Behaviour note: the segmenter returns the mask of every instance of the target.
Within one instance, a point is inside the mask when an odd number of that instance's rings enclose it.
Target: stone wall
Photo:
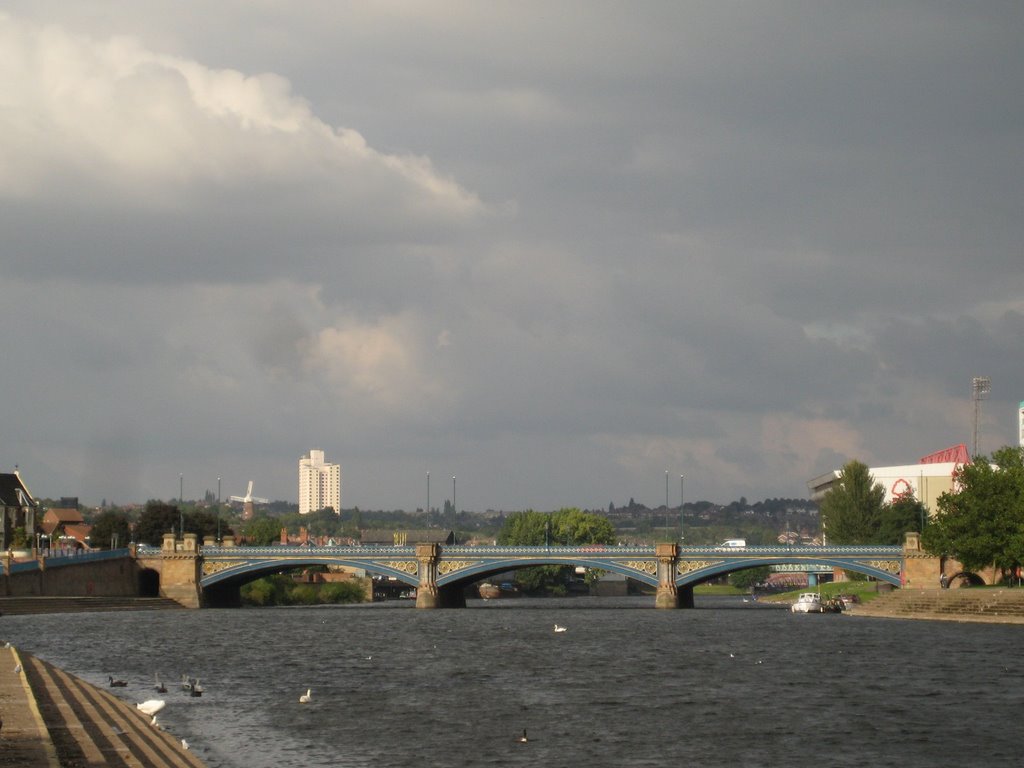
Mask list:
[[[42,596],[59,596],[134,597],[139,595],[139,569],[135,560],[128,557],[114,559],[46,567],[46,560],[42,569],[23,573],[3,574],[0,578],[0,595],[15,597]]]

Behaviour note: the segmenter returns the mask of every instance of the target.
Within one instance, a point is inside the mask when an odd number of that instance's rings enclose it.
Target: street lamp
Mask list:
[[[666,529],[666,536],[668,536],[669,524],[669,471],[665,469],[665,507],[666,511],[665,515]]]
[[[972,381],[972,394],[974,403],[973,446],[972,458],[978,455],[978,425],[980,410],[980,402],[988,398],[991,391],[991,382],[989,377],[974,377]]]
[[[221,479],[219,476],[217,479],[218,486],[217,499],[217,544],[219,545],[222,539],[221,532]]]
[[[684,476],[680,473],[680,545],[682,545],[684,538]]]
[[[428,470],[426,473],[426,512],[429,516],[430,510],[430,473]]]
[[[179,533],[182,540],[184,539],[184,522],[183,499],[183,473],[179,473],[179,523],[180,521]]]
[[[452,509],[453,513],[457,513],[456,500],[456,479],[455,475],[452,476],[453,490]]]

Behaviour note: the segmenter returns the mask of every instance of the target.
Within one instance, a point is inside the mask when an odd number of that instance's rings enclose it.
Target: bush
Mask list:
[[[274,585],[266,579],[260,579],[260,580],[243,585],[240,591],[243,604],[248,604],[260,606],[268,606],[276,604]]]
[[[314,605],[320,603],[319,595],[319,591],[316,586],[309,584],[301,584],[293,587],[288,595],[288,603],[296,605]]]
[[[323,585],[320,589],[320,600],[322,603],[339,604],[364,602],[366,593],[363,581],[334,582]]]
[[[288,575],[272,575],[243,585],[240,592],[243,605],[259,606],[337,604],[363,602],[365,598],[365,582],[361,580],[320,584],[296,584]]]

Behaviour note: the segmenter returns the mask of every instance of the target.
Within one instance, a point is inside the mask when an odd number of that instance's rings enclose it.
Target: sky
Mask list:
[[[1016,2],[446,2],[8,0],[0,11],[0,262],[4,414],[0,468],[19,471],[36,497],[78,496],[85,505],[246,493],[295,502],[298,459],[315,448],[343,468],[343,508],[412,510],[429,502],[478,511],[669,503],[808,496],[806,481],[856,458],[872,466],[901,465],[960,442],[973,449],[973,377],[990,377],[991,396],[979,405],[978,448],[982,454],[1018,442],[1017,409],[1024,396],[1024,88],[1024,5]]]

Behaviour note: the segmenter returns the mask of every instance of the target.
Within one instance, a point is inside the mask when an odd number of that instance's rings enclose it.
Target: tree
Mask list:
[[[853,459],[844,466],[836,483],[825,495],[819,505],[823,529],[829,544],[866,544],[879,543],[882,510],[885,491],[881,483],[873,483],[868,466]]]
[[[555,543],[546,539],[551,521],[551,515],[530,510],[520,512],[514,512],[506,518],[497,538],[498,543],[502,545],[523,546],[543,546],[549,543]]]
[[[616,540],[615,528],[608,519],[600,515],[584,512],[576,508],[564,508],[552,514],[552,524],[554,540],[561,544],[613,544]]]
[[[875,543],[883,544],[898,545],[903,543],[905,532],[923,529],[926,516],[926,510],[923,504],[910,493],[898,497],[891,502],[883,506],[880,518],[879,536]]]
[[[92,546],[103,549],[113,546],[120,547],[126,547],[130,541],[130,530],[128,517],[122,512],[107,510],[98,514],[93,521],[90,536],[90,541]]]
[[[733,572],[729,574],[728,579],[730,585],[739,589],[751,589],[757,585],[766,581],[771,572],[769,566],[758,566],[755,567]]]
[[[604,516],[583,512],[576,508],[564,508],[554,513],[542,513],[531,510],[513,513],[506,518],[497,538],[499,544],[517,546],[533,546],[578,544],[610,544],[615,542],[615,529]],[[565,566],[540,566],[520,570],[516,576],[525,591],[534,591],[565,580],[570,569]]]
[[[258,517],[253,519],[244,527],[243,532],[247,542],[255,546],[268,546],[280,540],[281,530],[280,521],[276,519],[267,517]]]
[[[940,496],[937,502],[938,513],[923,534],[922,543],[929,552],[956,557],[967,570],[976,572],[992,564],[1006,575],[1024,564],[1024,448],[1007,446],[994,452],[990,460],[980,457],[960,468],[957,478],[957,488]]]
[[[173,531],[177,532],[180,524],[180,511],[177,505],[168,504],[161,501],[149,500],[141,514],[136,529],[136,538],[139,543],[155,546],[161,546],[163,535]]]

